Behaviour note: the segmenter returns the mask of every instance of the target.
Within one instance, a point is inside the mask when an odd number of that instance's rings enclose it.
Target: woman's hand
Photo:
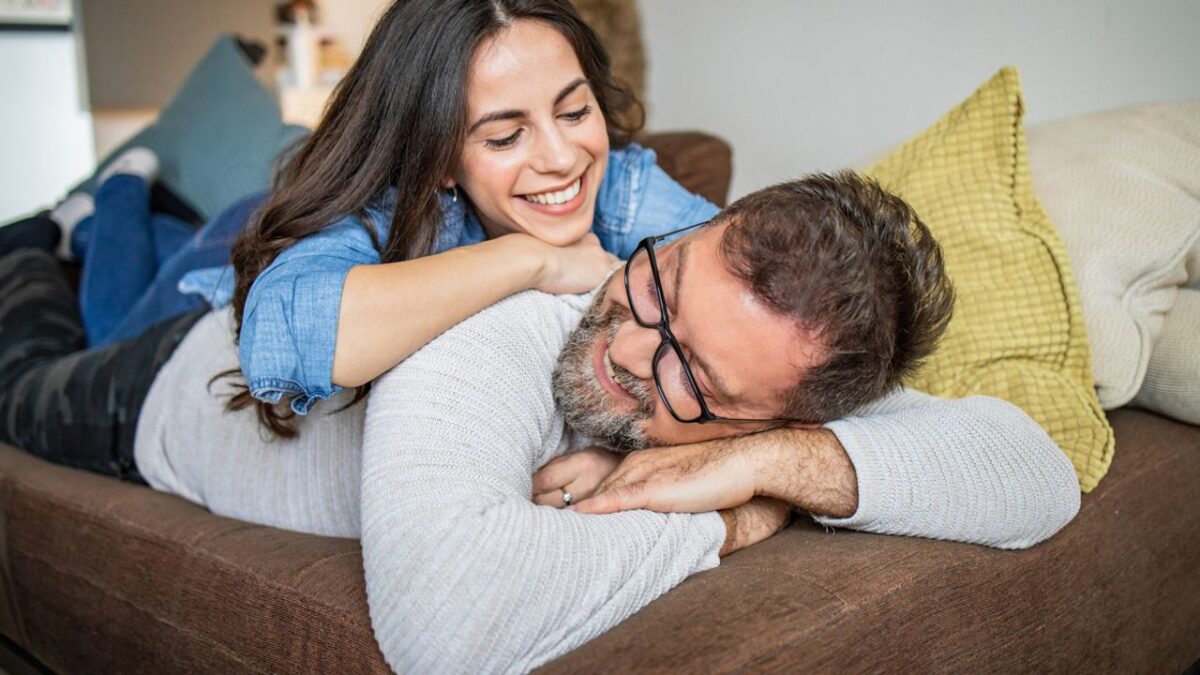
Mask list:
[[[603,249],[597,236],[589,232],[582,239],[568,246],[560,247],[547,244],[538,240],[543,258],[540,275],[534,287],[538,290],[554,294],[571,294],[589,292],[605,280],[612,270],[621,264],[621,260]]]
[[[533,475],[533,500],[536,504],[564,508],[563,493],[570,492],[573,502],[590,497],[598,485],[614,471],[621,462],[621,456],[598,447],[590,447],[583,450],[554,458]]]

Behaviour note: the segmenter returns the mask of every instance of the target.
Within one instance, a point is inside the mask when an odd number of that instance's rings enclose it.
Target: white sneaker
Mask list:
[[[92,195],[81,192],[77,192],[70,195],[51,211],[47,216],[59,225],[62,235],[55,254],[62,260],[71,260],[70,247],[73,232],[78,223],[94,213],[94,201]]]
[[[121,174],[135,175],[143,179],[148,185],[154,182],[158,176],[159,166],[159,161],[156,154],[147,147],[136,146],[127,150],[110,162],[98,176],[97,187],[114,175]]]

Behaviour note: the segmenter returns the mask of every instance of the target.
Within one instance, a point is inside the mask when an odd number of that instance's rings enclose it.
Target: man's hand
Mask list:
[[[833,433],[825,429],[801,429],[783,428],[753,434],[687,445],[650,449],[630,454],[610,476],[601,483],[592,496],[569,507],[579,513],[606,513],[641,508],[662,512],[702,512],[736,507],[759,495],[773,497],[812,513],[837,517],[851,516],[857,509],[857,479],[852,462]]]
[[[598,514],[637,509],[647,509],[659,512],[687,512],[696,513],[736,507],[752,499],[756,495],[755,462],[747,448],[734,443],[735,439],[721,439],[696,444],[662,447],[630,453],[611,474],[602,482],[591,496],[569,507],[579,513]]]
[[[786,527],[790,520],[791,510],[787,503],[771,498],[756,497],[743,505],[718,512],[726,525],[726,534],[725,541],[719,553],[719,557],[725,557],[737,551],[763,541]]]
[[[621,456],[598,447],[590,447],[579,451],[554,458],[535,473],[533,477],[533,500],[535,504],[560,508],[564,507],[563,492],[570,492],[573,501],[585,499],[593,494],[597,486],[615,470],[621,461]]]

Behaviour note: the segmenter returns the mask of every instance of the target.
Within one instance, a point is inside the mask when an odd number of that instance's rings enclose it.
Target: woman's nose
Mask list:
[[[545,173],[567,173],[575,164],[573,148],[569,139],[555,126],[539,135],[539,141],[534,165],[536,170]]]
[[[655,353],[661,343],[661,337],[657,330],[644,328],[631,318],[623,323],[609,347],[609,355],[614,365],[624,369],[640,379],[647,380],[653,378],[652,365]]]

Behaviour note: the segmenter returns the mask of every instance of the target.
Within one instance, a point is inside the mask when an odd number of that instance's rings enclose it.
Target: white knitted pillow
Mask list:
[[[1064,239],[1079,289],[1092,348],[1092,366],[1101,406],[1110,410],[1130,402],[1141,388],[1151,357],[1153,343],[1162,331],[1166,313],[1174,306],[1179,289],[1187,280],[1186,257],[1200,239],[1200,105],[1199,101],[1145,105],[1114,110],[1039,125],[1028,130],[1028,148],[1034,190]]]
[[[1131,403],[1192,424],[1200,425],[1200,289],[1183,289],[1179,292],[1175,305],[1167,314],[1162,332],[1155,341],[1146,376],[1141,388]]]

